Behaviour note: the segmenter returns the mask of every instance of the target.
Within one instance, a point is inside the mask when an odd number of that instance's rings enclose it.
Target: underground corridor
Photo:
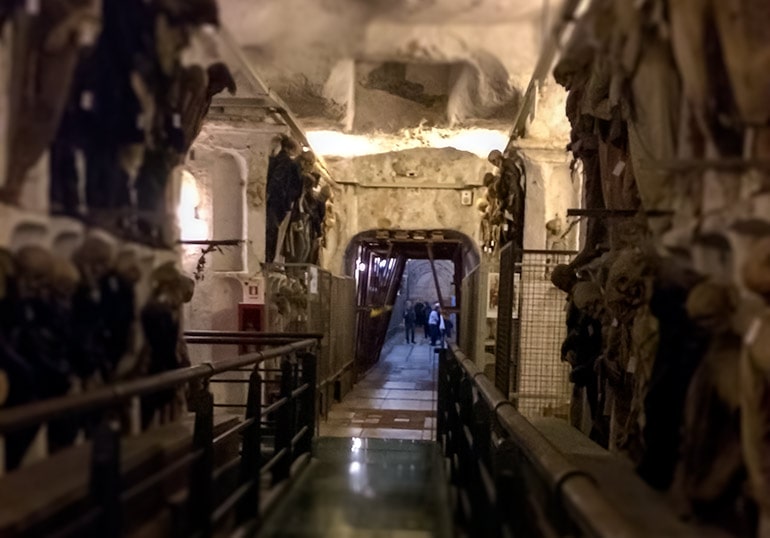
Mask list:
[[[452,231],[379,231],[358,235],[349,247],[348,265],[357,282],[356,381],[351,391],[344,395],[341,402],[332,405],[320,427],[320,435],[335,436],[435,440],[437,384],[437,361],[436,346],[445,347],[455,340],[461,298],[459,291],[464,269],[473,255],[470,239]],[[437,340],[430,337],[429,314],[439,304],[445,325],[443,337]],[[405,314],[410,307],[414,312],[413,328],[408,342],[406,337]]]
[[[769,0],[0,0],[0,538],[647,538],[770,538],[770,40]]]

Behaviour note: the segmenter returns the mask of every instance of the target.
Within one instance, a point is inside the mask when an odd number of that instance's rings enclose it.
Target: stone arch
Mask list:
[[[235,152],[225,151],[219,154],[215,160],[212,173],[211,196],[211,240],[242,240],[245,235],[245,191],[248,175],[248,166],[244,157]],[[244,271],[244,250],[242,246],[222,248],[222,252],[213,252],[211,258],[211,268],[216,271]]]

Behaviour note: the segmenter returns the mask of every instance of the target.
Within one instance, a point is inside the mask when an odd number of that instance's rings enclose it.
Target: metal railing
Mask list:
[[[642,534],[611,504],[590,475],[572,463],[523,417],[483,373],[453,344],[450,349],[439,351],[438,415],[437,420],[438,438],[451,467],[451,482],[458,492],[457,512],[458,524],[471,536],[499,537],[506,536],[583,536],[595,538],[641,538]]]
[[[211,536],[226,520],[229,524],[258,519],[261,484],[277,485],[290,477],[292,466],[300,458],[310,453],[316,418],[315,406],[318,335],[239,335],[234,333],[228,336],[199,334],[196,338],[217,340],[217,344],[254,344],[279,346],[246,355],[176,370],[137,380],[108,386],[80,395],[51,399],[0,412],[0,436],[67,416],[98,414],[100,420],[91,437],[91,465],[88,508],[66,523],[57,522],[57,536],[121,536],[126,528],[123,507],[155,488],[161,487],[170,476],[186,476],[186,494],[178,509],[183,516],[173,518],[172,536]],[[118,416],[129,400],[186,385],[189,389],[188,408],[194,414],[194,431],[190,451],[164,468],[125,488],[121,469],[121,434]],[[215,436],[214,417],[215,401],[208,384],[218,381],[213,376],[226,372],[241,371],[250,368],[247,397],[242,421]],[[271,358],[281,361],[273,380],[278,385],[277,400],[266,406],[262,365]],[[240,456],[223,463],[215,461],[215,448],[233,440],[240,443]],[[235,487],[226,488],[224,494],[216,487],[218,478],[235,473]]]

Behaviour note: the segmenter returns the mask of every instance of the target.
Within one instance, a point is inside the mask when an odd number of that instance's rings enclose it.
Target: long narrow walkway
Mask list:
[[[403,334],[395,337],[398,343],[390,346],[390,350],[341,402],[331,407],[327,420],[320,423],[320,436],[379,438],[417,440],[435,440],[435,427],[437,388],[437,358],[428,341],[418,339],[418,344],[403,344]]]
[[[259,537],[280,538],[328,537],[333,538],[442,538],[451,536],[451,518],[447,493],[447,484],[436,443],[423,441],[368,439],[320,438],[316,442],[312,461],[284,499],[268,517],[259,533]]]

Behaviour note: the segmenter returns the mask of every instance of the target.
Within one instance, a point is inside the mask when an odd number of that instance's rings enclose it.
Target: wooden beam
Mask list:
[[[569,25],[573,23],[575,14],[583,0],[565,0],[564,4],[560,13],[545,41],[539,58],[516,116],[505,151],[506,153],[515,146],[514,142],[525,135],[528,120],[534,114],[537,100],[537,92],[548,77],[562,47],[562,39]]]
[[[293,136],[301,145],[312,148],[302,127],[285,102],[274,92],[267,85],[256,72],[240,46],[231,33],[225,28],[221,26],[219,33],[223,42],[232,52],[243,69],[246,77],[255,87],[259,88],[259,98],[268,99],[276,104],[274,114],[280,117],[289,128]],[[337,182],[333,179],[323,158],[320,154],[316,153],[317,164],[320,169],[325,180],[333,186],[338,187]]]
[[[436,289],[439,304],[443,310],[444,304],[443,297],[441,292],[440,285],[436,269],[434,260],[432,244],[431,242],[427,242],[426,245],[427,250]]]
[[[567,217],[611,218],[632,218],[641,215],[648,217],[668,217],[674,215],[674,211],[670,210],[633,210],[611,209],[596,208],[590,209],[583,209],[573,208],[567,210]]]
[[[268,95],[257,97],[228,97],[224,96],[212,98],[211,107],[240,108],[278,109],[279,105]]]

